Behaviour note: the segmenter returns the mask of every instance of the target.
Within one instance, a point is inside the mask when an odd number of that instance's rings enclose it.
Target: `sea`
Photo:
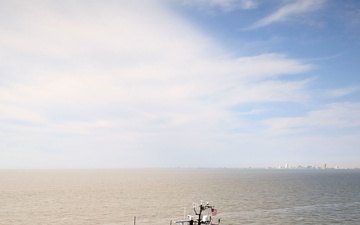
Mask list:
[[[291,224],[360,224],[360,170],[325,170],[301,169],[297,170],[253,169],[120,169],[114,170],[105,169],[101,170],[0,170],[0,225],[32,224],[36,225],[49,224],[79,225],[86,224],[117,225],[167,225],[194,213],[192,205],[207,204],[212,205],[217,209],[218,213],[213,219],[225,225],[235,225],[246,224],[257,225],[274,224],[278,225]]]

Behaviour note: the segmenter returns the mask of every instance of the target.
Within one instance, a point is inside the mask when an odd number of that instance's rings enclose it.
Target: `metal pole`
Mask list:
[[[134,216],[134,225],[136,225],[136,216]]]

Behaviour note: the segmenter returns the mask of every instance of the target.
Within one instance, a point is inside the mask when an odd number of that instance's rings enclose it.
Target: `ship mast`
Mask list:
[[[209,209],[213,210],[214,208],[214,206],[210,206],[208,201],[206,205],[203,205],[202,200],[199,206],[199,212],[196,211],[196,206],[197,205],[193,204],[193,208],[196,216],[197,215],[198,216],[197,223],[199,225],[202,223],[206,224],[207,223],[206,221],[202,221],[202,212],[207,209]]]

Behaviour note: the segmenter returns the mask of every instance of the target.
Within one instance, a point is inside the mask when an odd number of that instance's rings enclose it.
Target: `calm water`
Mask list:
[[[0,171],[0,224],[102,224],[106,225],[125,224],[133,225],[133,216],[137,217],[137,225],[145,224],[154,225],[169,224],[170,220],[183,219],[185,206],[187,214],[192,213],[192,202],[209,201],[218,208],[218,216],[224,225],[247,224],[360,224],[360,171],[342,170],[311,171],[281,170],[97,170],[19,171]]]

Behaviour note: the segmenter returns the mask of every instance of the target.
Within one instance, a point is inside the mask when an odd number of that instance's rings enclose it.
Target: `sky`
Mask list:
[[[25,1],[0,1],[0,169],[79,168],[156,168],[221,167],[237,168],[278,166],[287,164],[291,166],[313,166],[327,163],[328,167],[360,168],[360,2],[355,0],[183,0],[115,1],[111,0],[45,1]]]

